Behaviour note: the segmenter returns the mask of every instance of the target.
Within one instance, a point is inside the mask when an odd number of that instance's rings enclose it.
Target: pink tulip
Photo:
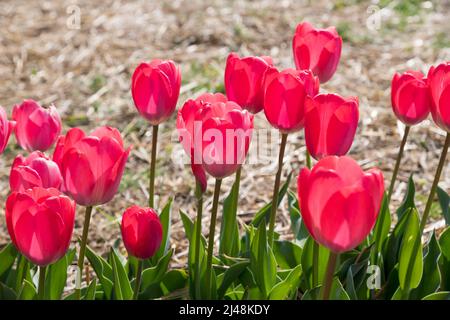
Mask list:
[[[243,108],[253,113],[258,113],[263,109],[264,89],[264,83],[267,70],[273,65],[272,58],[264,56],[260,57],[252,56],[241,58],[235,53],[231,53],[227,59],[224,78],[225,89],[228,99],[235,102]]]
[[[431,97],[431,111],[433,119],[437,126],[446,131],[450,133],[450,62],[442,63],[435,68],[431,66],[428,76],[428,84],[430,89]]]
[[[301,70],[310,69],[313,73],[319,77],[321,83],[325,83],[332,77],[336,70],[340,59],[342,47],[342,39],[337,32],[335,27],[331,27],[324,29],[316,29],[309,22],[305,22],[298,25],[292,42],[294,58],[297,69]]]
[[[137,109],[142,116],[148,120],[151,125],[157,125],[163,122],[169,118],[175,109],[179,95],[181,82],[181,75],[180,70],[173,61],[167,60],[160,60],[156,59],[148,63],[141,63],[133,73],[131,89],[134,102]]]
[[[18,250],[28,259],[33,263],[40,266],[45,266],[57,261],[64,256],[69,246],[74,226],[75,208],[75,202],[71,200],[56,189],[52,188],[46,189],[40,187],[36,187],[22,192],[13,192],[8,198],[6,204],[6,220],[8,231],[12,241]]]
[[[15,123],[14,121],[9,121],[7,117],[7,115],[4,109],[0,106],[0,155],[4,151],[8,143],[10,135],[13,129],[14,129]]]
[[[27,157],[23,157],[22,155],[18,155],[15,159],[12,165],[9,181],[11,190],[23,192],[25,190],[35,187],[52,188],[59,189],[62,182],[62,177],[58,165],[41,152],[39,151],[34,151]]]
[[[87,136],[80,128],[74,128],[69,131],[66,136],[60,136],[52,159],[59,165],[64,181],[64,191],[74,199],[79,205],[90,206],[104,204],[112,199],[119,187],[126,161],[130,152],[130,148],[124,149],[122,138],[120,133],[117,129],[109,127],[99,127]]]
[[[345,155],[351,147],[357,128],[359,116],[357,97],[344,98],[336,94],[320,94],[312,98],[307,97],[306,102],[305,131],[305,139],[308,150],[315,159],[319,159],[329,155]]]
[[[276,71],[269,76],[267,81],[264,102],[264,110],[266,117],[270,124],[284,133],[288,133],[298,131],[302,129],[304,125],[305,103],[306,96],[314,97],[318,92],[319,88],[319,81],[309,70],[299,71],[291,69],[287,69],[280,72]]]
[[[18,144],[24,149],[28,151],[33,151],[37,150],[41,151],[45,151],[53,145],[60,134],[62,125],[60,117],[56,109],[53,105],[47,108],[43,108],[39,104],[32,100],[24,100],[21,105],[15,105],[13,109],[13,118],[16,122],[15,133]]]
[[[301,212],[303,220],[311,236],[318,242],[334,252],[339,253],[353,249],[361,243],[368,235],[376,222],[384,192],[384,183],[382,171],[375,169],[364,172],[352,158],[345,156],[341,157],[329,156],[322,159],[310,170],[306,168],[301,169],[298,179],[298,193]]]

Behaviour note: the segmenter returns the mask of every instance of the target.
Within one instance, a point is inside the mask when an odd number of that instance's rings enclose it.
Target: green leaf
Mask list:
[[[16,258],[18,253],[16,249],[12,243],[11,243],[7,245],[0,251],[0,280],[2,279],[3,275],[5,275],[12,267]]]
[[[338,278],[335,277],[333,280],[330,293],[330,300],[350,300],[350,299],[347,293],[344,289]],[[321,300],[322,298],[322,285],[319,286],[314,288],[310,290],[306,291],[302,298],[302,300]]]
[[[97,280],[95,277],[90,283],[86,291],[86,293],[84,296],[84,300],[95,300],[97,285]]]
[[[194,223],[187,214],[180,210],[180,214],[181,218],[184,228],[187,239],[190,240],[195,231],[194,227]],[[202,234],[202,242],[206,247],[206,240]]]
[[[439,267],[441,275],[441,282],[440,289],[444,291],[450,291],[450,227],[447,227],[445,231],[441,235],[439,240],[439,244],[441,249],[441,255],[439,259]]]
[[[110,259],[114,278],[113,285],[113,292],[115,300],[130,300],[133,296],[133,291],[132,289],[124,267],[117,254],[115,249],[112,247],[110,254]]]
[[[403,214],[409,215],[407,222],[405,231],[400,250],[399,261],[399,280],[400,286],[403,290],[407,290],[415,288],[418,286],[422,277],[423,269],[422,247],[420,229],[419,227],[420,223],[419,217],[416,209],[411,209]]]
[[[428,295],[421,300],[450,300],[450,291],[440,291],[442,292],[433,293]]]
[[[313,269],[314,263],[313,254],[314,240],[312,237],[308,237],[302,252],[301,261],[302,268],[304,276],[305,284],[306,289],[313,289]],[[318,280],[320,284],[326,273],[326,268],[330,252],[328,249],[321,245],[319,245],[318,264]]]
[[[104,259],[96,254],[88,245],[86,248],[86,256],[94,270],[104,291],[104,293],[107,299],[110,300],[112,296],[113,282],[114,279],[111,265]]]
[[[220,238],[219,253],[224,254],[230,256],[237,256],[240,250],[240,246],[239,229],[237,221],[237,206],[239,195],[239,185],[240,181],[236,180],[233,185],[229,194],[225,199],[223,203],[223,211],[220,234]]]
[[[292,269],[297,267],[301,262],[302,251],[301,247],[293,242],[289,241],[274,241],[273,251],[278,264],[281,269]]]
[[[19,294],[19,300],[32,300],[36,298],[37,294],[36,289],[32,283],[25,279],[22,285],[22,287]]]
[[[376,255],[382,251],[382,247],[384,242],[388,235],[391,225],[391,217],[386,193],[385,192],[380,210],[380,212],[376,222],[373,234],[373,240],[375,245],[374,252]]]
[[[69,250],[67,254],[59,260],[48,267],[47,274],[45,280],[45,298],[49,300],[60,300],[64,290],[67,280],[67,268],[72,262],[74,258],[75,254],[75,250]]]
[[[396,266],[398,262],[400,248],[405,231],[408,221],[409,215],[403,215],[401,219],[398,221],[393,230],[389,235],[386,240],[383,247],[384,274],[389,278],[390,274]]]
[[[164,275],[167,271],[171,258],[173,254],[173,250],[171,250],[166,253],[166,255],[159,260],[156,266],[143,270],[142,274],[141,287],[141,291],[143,291],[151,285],[160,282]]]
[[[247,267],[251,263],[247,260],[245,261],[241,261],[234,264],[227,269],[224,273],[222,282],[218,289],[218,298],[221,299],[225,294],[227,290],[231,285],[242,273]]]
[[[160,247],[153,257],[152,256],[152,261],[153,265],[157,263],[163,256],[165,256],[169,249],[170,245],[170,236],[171,218],[172,198],[170,198],[159,215],[160,221],[162,225],[163,235]]]
[[[407,192],[401,204],[396,213],[397,213],[398,219],[400,220],[405,212],[407,212],[408,209],[412,208],[416,208],[414,200],[415,196],[415,187],[413,179],[413,175],[410,175],[408,182]]]
[[[16,294],[13,289],[0,282],[0,300],[16,300],[17,297]]]
[[[309,233],[305,225],[302,220],[297,197],[291,190],[288,190],[288,204],[291,223],[291,228],[295,238],[299,241],[300,245],[303,246],[305,242],[309,235]]]
[[[301,265],[297,265],[288,275],[284,280],[280,282],[275,285],[270,293],[269,298],[271,300],[284,300],[290,298],[296,298],[296,293],[300,284],[301,279],[302,271]]]
[[[447,193],[447,192],[442,189],[439,186],[437,189],[437,193],[441,209],[442,209],[442,213],[445,219],[447,225],[450,225],[450,197]]]
[[[173,269],[175,270],[171,270],[165,274],[160,282],[152,285],[144,292],[140,294],[140,299],[153,299],[160,298],[165,296],[169,299],[179,299],[184,298],[184,294],[183,290],[186,286],[188,277],[186,271],[178,269]]]
[[[257,228],[264,218],[266,223],[270,222],[269,221],[271,208],[272,206],[272,202],[269,202],[261,209],[256,213],[254,218],[251,224],[255,226]],[[280,189],[278,197],[277,206],[278,207],[279,206],[287,191],[292,175],[292,173],[290,173],[286,181],[282,186]]]

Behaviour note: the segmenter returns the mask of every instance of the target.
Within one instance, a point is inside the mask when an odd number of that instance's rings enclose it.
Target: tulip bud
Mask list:
[[[319,88],[319,83],[318,78],[314,77],[310,70],[299,71],[291,69],[287,69],[281,72],[277,71],[270,76],[267,81],[266,86],[264,102],[264,110],[266,117],[270,124],[284,133],[288,133],[298,131],[302,129],[304,125],[305,103],[306,96],[314,97],[318,92]]]
[[[391,92],[391,101],[393,110],[398,119],[406,125],[414,125],[424,120],[428,115],[430,108],[430,104],[431,102],[426,79],[421,72],[412,71],[408,71],[400,75],[397,72],[392,79]]]
[[[298,194],[302,218],[311,236],[319,243],[336,253],[344,252],[352,249],[359,245],[367,236],[375,224],[380,208],[384,192],[384,183],[382,171],[374,168],[364,173],[355,160],[349,157],[328,156],[322,159],[310,170],[306,168],[301,169],[298,179]]]
[[[310,69],[315,75],[319,77],[321,83],[325,83],[332,77],[336,70],[340,59],[342,47],[342,39],[337,32],[335,27],[330,27],[326,29],[316,29],[309,22],[305,22],[298,25],[292,42],[293,52],[295,62],[297,70],[303,70]]]
[[[357,128],[359,116],[357,97],[344,98],[336,94],[319,94],[313,98],[307,97],[306,102],[305,131],[305,139],[308,150],[315,159],[319,159],[329,155],[345,155],[351,147]]]
[[[8,143],[11,132],[15,126],[15,122],[11,121],[8,120],[7,115],[4,109],[0,106],[0,155],[4,151]]]
[[[8,231],[12,241],[18,250],[29,260],[33,263],[40,266],[46,266],[57,261],[65,255],[69,246],[74,226],[75,208],[75,202],[62,194],[56,189],[52,188],[46,189],[40,187],[36,187],[22,192],[13,192],[8,198],[6,204],[6,220]]]
[[[160,60],[156,59],[148,63],[141,63],[133,73],[131,89],[134,102],[137,109],[142,116],[152,125],[157,125],[163,122],[169,118],[175,109],[179,95],[181,82],[181,75],[180,70],[173,61],[167,60]]]
[[[16,122],[15,133],[18,144],[24,149],[28,151],[33,151],[37,150],[41,151],[45,151],[53,145],[60,134],[62,125],[60,117],[56,109],[53,105],[47,108],[43,108],[39,104],[32,100],[24,100],[21,105],[15,105],[13,109],[13,118]]]
[[[62,182],[62,177],[58,165],[41,152],[36,150],[27,157],[23,157],[22,155],[18,155],[15,159],[12,165],[9,181],[10,181],[10,187],[12,191],[18,191],[22,192],[27,189],[35,187],[52,188],[59,189]]]
[[[121,229],[124,244],[129,254],[140,259],[147,259],[153,257],[159,248],[161,244],[163,232],[162,226],[158,216],[155,210],[151,208],[144,208],[137,206],[132,206],[125,211],[122,218]]]
[[[272,59],[269,57],[258,57],[252,56],[241,58],[235,53],[231,53],[227,58],[224,79],[226,94],[229,100],[235,102],[243,108],[254,114],[259,112],[263,109],[264,89],[264,81],[267,70],[273,65]]]
[[[428,76],[428,82],[431,98],[431,111],[434,122],[442,129],[450,133],[450,66],[450,62],[440,63],[436,68],[431,67]]]
[[[64,183],[64,192],[69,195],[79,204],[85,206],[90,206],[103,204],[111,200],[118,190],[130,149],[125,150],[120,132],[117,129],[109,127],[99,127],[87,136],[80,128],[74,128],[68,131],[66,135],[59,138],[54,152],[53,159],[60,168]]]

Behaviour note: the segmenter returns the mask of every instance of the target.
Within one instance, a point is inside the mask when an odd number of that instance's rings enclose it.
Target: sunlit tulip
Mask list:
[[[327,247],[336,253],[347,251],[356,247],[365,239],[373,227],[377,218],[384,192],[384,183],[382,171],[375,169],[364,172],[355,160],[347,156],[340,157],[336,156],[330,156],[322,159],[310,170],[306,168],[301,169],[298,179],[298,195],[303,220],[311,236],[319,243]]]
[[[428,84],[430,89],[431,97],[431,112],[435,123],[441,128],[449,133],[450,133],[450,62],[442,63],[436,67],[431,67],[428,76]]]
[[[52,105],[47,108],[43,108],[39,104],[32,100],[24,100],[21,105],[14,105],[12,118],[16,123],[14,132],[18,143],[23,149],[30,151],[36,151],[34,150],[44,151],[50,148],[55,142],[60,134],[62,125],[60,117],[55,107]]]
[[[235,102],[243,108],[253,113],[259,112],[263,109],[264,89],[264,84],[266,72],[273,63],[271,58],[264,56],[260,57],[254,56],[250,56],[241,58],[235,53],[231,53],[227,59],[224,78],[224,82],[226,94],[229,100]]]
[[[125,150],[120,132],[117,129],[109,127],[99,127],[93,131],[90,135],[86,135],[80,128],[74,128],[69,130],[66,136],[60,136],[52,159],[59,165],[64,182],[64,192],[71,196],[79,205],[90,206],[103,204],[111,200],[117,191],[121,180],[125,165],[131,148]]]
[[[181,75],[179,67],[172,61],[168,60],[161,60],[155,59],[148,63],[141,63],[134,72],[132,78],[131,91],[135,105],[140,114],[152,125],[157,125],[163,122],[169,118],[175,109],[179,95],[181,82]]]
[[[7,115],[4,109],[0,106],[0,155],[4,151],[8,143],[10,135],[15,125],[15,121],[9,121],[7,117]]]
[[[9,179],[11,191],[23,191],[27,189],[35,187],[52,188],[60,189],[62,178],[58,165],[44,154],[39,151],[34,151],[27,157],[20,155],[16,157],[12,165]]]
[[[308,150],[315,159],[319,159],[329,155],[345,155],[351,147],[357,128],[359,116],[357,97],[344,98],[336,94],[320,94],[312,98],[307,97],[306,102],[305,131],[305,139]]]
[[[324,29],[320,29],[314,28],[309,22],[305,22],[298,25],[292,42],[293,52],[295,62],[297,69],[302,70],[309,69],[313,71],[313,73],[319,77],[321,84],[327,81],[332,77],[336,70],[340,59],[342,47],[342,39],[337,32],[335,27],[331,27]]]
[[[18,250],[28,259],[33,263],[40,266],[46,266],[58,260],[64,256],[69,246],[74,226],[75,208],[75,202],[71,200],[56,189],[52,188],[46,189],[40,187],[36,187],[22,192],[13,192],[8,198],[6,204],[6,221],[8,230],[12,241]]]
[[[280,72],[275,72],[266,83],[264,103],[264,112],[270,124],[284,133],[288,133],[298,131],[303,128],[304,124],[305,106],[305,100],[307,96],[313,97],[318,93],[319,87],[319,80],[308,70],[299,71],[291,69],[287,69]]]

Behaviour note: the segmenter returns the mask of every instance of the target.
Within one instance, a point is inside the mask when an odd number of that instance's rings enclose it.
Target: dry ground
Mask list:
[[[26,98],[33,98],[44,104],[54,103],[62,114],[66,130],[74,126],[80,126],[87,130],[106,124],[118,127],[124,134],[126,143],[134,145],[118,195],[109,203],[96,209],[90,233],[90,244],[101,252],[120,239],[118,220],[126,207],[133,204],[145,205],[150,137],[147,124],[138,116],[133,106],[129,88],[131,73],[140,61],[155,58],[170,58],[181,64],[183,83],[179,104],[201,92],[223,90],[222,79],[226,56],[232,50],[245,55],[271,55],[278,67],[292,67],[291,39],[297,23],[307,20],[318,26],[336,25],[344,38],[344,46],[340,65],[335,76],[323,89],[345,95],[357,95],[360,100],[360,125],[351,153],[365,168],[379,166],[384,171],[387,184],[393,167],[402,129],[397,124],[390,107],[390,80],[394,72],[412,68],[424,71],[437,62],[450,59],[450,1],[376,1],[347,0],[333,1],[271,0],[255,1],[147,0],[126,2],[117,0],[91,1],[84,0],[48,1],[2,0],[0,6],[0,103],[10,112],[13,105]],[[176,164],[172,159],[173,152],[180,149],[174,135],[175,117],[163,125],[158,154],[157,175],[157,202],[160,209],[169,197],[174,197],[172,243],[176,250],[173,266],[184,265],[188,245],[179,218],[179,207],[195,216],[194,183],[189,167]],[[393,207],[401,200],[409,174],[414,173],[417,186],[417,200],[422,207],[430,186],[445,135],[428,120],[411,132],[394,197]],[[247,221],[270,198],[276,166],[276,153],[272,153],[269,164],[246,166],[243,171],[239,215],[240,221]],[[284,180],[290,171],[297,172],[304,163],[304,145],[302,134],[291,134],[285,158]],[[7,195],[9,166],[19,150],[12,139],[0,162],[2,203]],[[289,218],[284,202],[276,229],[289,238]],[[9,241],[2,210],[0,214],[0,246]],[[446,190],[450,189],[450,168],[447,161],[440,185]],[[83,217],[80,207],[74,234],[80,236]],[[256,127],[269,128],[261,113],[257,118]],[[227,193],[234,179],[228,178],[224,181],[223,194]],[[212,185],[210,181],[205,213],[209,211]],[[74,15],[80,11],[80,25],[77,29]],[[435,214],[431,217],[439,226],[441,218]],[[209,223],[205,217],[203,233],[207,233]]]

